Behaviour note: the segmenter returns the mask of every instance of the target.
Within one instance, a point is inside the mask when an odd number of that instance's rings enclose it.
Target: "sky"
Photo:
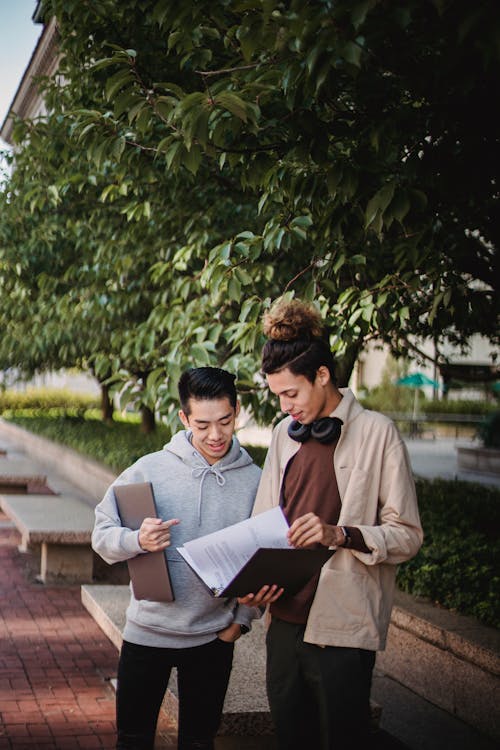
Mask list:
[[[33,23],[32,16],[37,4],[36,0],[0,0],[0,126],[4,120],[22,77],[30,59],[42,30],[42,25]],[[5,144],[0,138],[0,147],[4,148]]]

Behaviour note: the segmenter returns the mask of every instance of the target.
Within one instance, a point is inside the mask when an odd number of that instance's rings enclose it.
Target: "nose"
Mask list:
[[[288,413],[292,412],[292,403],[289,398],[284,397],[280,397],[280,406],[282,411]]]
[[[209,438],[214,441],[220,439],[222,432],[221,434],[221,429],[219,425],[217,424],[212,424],[214,425],[210,425],[209,432]]]

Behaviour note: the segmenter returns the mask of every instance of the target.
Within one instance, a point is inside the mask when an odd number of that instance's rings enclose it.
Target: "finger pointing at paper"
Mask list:
[[[139,530],[139,543],[142,549],[151,552],[159,551],[167,548],[170,544],[170,528],[180,523],[180,519],[171,519],[167,521],[163,521],[157,518],[145,518],[142,523]]]

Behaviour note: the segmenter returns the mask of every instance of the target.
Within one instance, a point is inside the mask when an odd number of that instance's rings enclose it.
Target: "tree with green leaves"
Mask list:
[[[359,353],[371,338],[383,339],[395,353],[419,357],[418,338],[462,344],[476,331],[498,343],[498,194],[495,171],[500,142],[491,111],[500,54],[496,38],[500,9],[492,0],[474,6],[462,0],[333,1],[189,0],[181,4],[170,0],[81,3],[76,0],[45,0],[44,12],[58,16],[64,94],[57,85],[48,90],[49,107],[66,123],[72,150],[88,165],[75,189],[99,170],[97,206],[104,247],[130,269],[139,258],[154,290],[148,315],[133,328],[135,343],[126,338],[125,353],[146,355],[142,381],[132,366],[112,358],[113,374],[144,395],[149,404],[166,410],[180,368],[191,362],[225,364],[236,371],[256,414],[267,420],[273,412],[254,378],[261,341],[259,323],[262,312],[281,293],[316,300],[329,324],[341,385],[346,384]],[[118,211],[128,225],[106,232],[106,217]],[[55,188],[62,195],[71,179],[63,170]],[[104,352],[96,357],[97,366],[110,361]]]
[[[101,108],[77,115],[91,152],[119,143],[122,149],[154,147],[170,171],[186,168],[196,173],[203,160],[224,175],[238,169],[242,186],[255,190],[261,210],[267,209],[271,217],[259,236],[231,237],[228,276],[247,263],[275,268],[293,253],[302,254],[302,265],[283,277],[282,288],[320,299],[333,327],[333,344],[346,361],[344,381],[359,351],[369,337],[380,336],[398,352],[411,352],[411,336],[449,337],[461,344],[475,331],[497,338],[498,204],[495,170],[499,149],[497,129],[490,114],[491,96],[498,74],[498,3],[484,2],[478,7],[456,0],[401,1],[389,4],[373,0],[354,2],[203,2],[179,3],[163,0],[139,4],[143,28],[161,57],[153,67],[131,33],[120,46],[123,30],[105,40],[111,45],[105,58],[95,49],[94,71],[108,71]],[[62,25],[79,14],[70,4],[54,3]],[[294,229],[302,230],[302,247],[288,241]],[[120,14],[132,18],[132,8],[121,5]]]

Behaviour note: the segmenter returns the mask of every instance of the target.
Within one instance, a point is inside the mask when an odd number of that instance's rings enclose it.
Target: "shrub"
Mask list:
[[[484,422],[478,428],[479,435],[483,442],[485,447],[492,448],[500,448],[500,412],[495,412],[485,418]]]
[[[467,400],[450,400],[444,399],[442,400],[422,400],[420,407],[422,413],[429,414],[437,413],[444,414],[488,415],[498,407],[491,401]]]
[[[47,389],[37,388],[24,391],[0,391],[0,414],[5,416],[25,411],[32,415],[43,415],[50,411],[54,414],[70,414],[83,416],[87,409],[99,409],[100,401],[98,396],[61,389]]]
[[[425,535],[424,544],[416,557],[399,568],[397,581],[400,588],[409,593],[430,598],[434,602],[452,610],[472,615],[486,624],[500,627],[500,490],[473,483],[438,479],[433,481],[417,480],[417,487],[420,512]]]

